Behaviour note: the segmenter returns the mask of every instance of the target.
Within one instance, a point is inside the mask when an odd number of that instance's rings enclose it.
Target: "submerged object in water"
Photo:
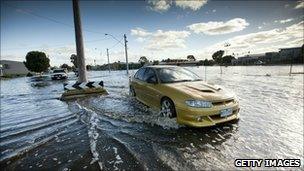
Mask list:
[[[64,83],[64,90],[66,90],[62,95],[60,99],[65,101],[66,100],[71,100],[73,99],[85,97],[91,95],[97,95],[108,94],[106,90],[104,89],[103,85],[103,81],[98,82],[100,83],[94,82],[88,82],[80,83],[76,82],[75,84],[71,85]]]

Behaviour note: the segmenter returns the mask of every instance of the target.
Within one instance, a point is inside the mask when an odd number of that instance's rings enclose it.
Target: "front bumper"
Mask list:
[[[235,120],[239,118],[239,114],[238,114],[240,109],[238,103],[233,103],[229,105],[225,105],[209,108],[203,108],[205,109],[197,108],[188,108],[190,107],[182,108],[176,108],[177,114],[177,122],[180,124],[189,126],[194,127],[204,127],[213,126],[220,123],[227,122],[233,120]],[[230,115],[225,117],[221,117],[220,114],[221,110],[226,109],[228,108],[232,108],[233,113]]]

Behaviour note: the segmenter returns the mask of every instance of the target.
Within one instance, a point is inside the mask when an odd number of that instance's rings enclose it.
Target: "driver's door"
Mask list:
[[[159,86],[158,82],[157,77],[154,70],[150,68],[147,68],[144,75],[144,81],[145,83],[143,89],[143,93],[144,97],[143,98],[147,105],[151,107],[159,107],[160,100],[160,94],[158,90],[158,86]]]

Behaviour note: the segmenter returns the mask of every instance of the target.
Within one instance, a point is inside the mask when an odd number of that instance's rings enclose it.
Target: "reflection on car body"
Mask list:
[[[139,69],[134,76],[130,78],[130,94],[143,103],[151,107],[155,107],[161,110],[162,115],[172,118],[176,117],[178,123],[190,126],[199,127],[211,126],[216,124],[238,119],[239,107],[239,103],[236,97],[233,93],[226,90],[222,87],[216,85],[212,85],[205,82],[198,76],[192,72],[182,67],[159,65],[147,66]]]

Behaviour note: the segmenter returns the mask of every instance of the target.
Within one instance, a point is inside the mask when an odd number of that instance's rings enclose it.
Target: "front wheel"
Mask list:
[[[161,112],[163,116],[171,118],[175,118],[176,116],[176,112],[174,104],[172,100],[168,98],[164,98],[161,102]]]

